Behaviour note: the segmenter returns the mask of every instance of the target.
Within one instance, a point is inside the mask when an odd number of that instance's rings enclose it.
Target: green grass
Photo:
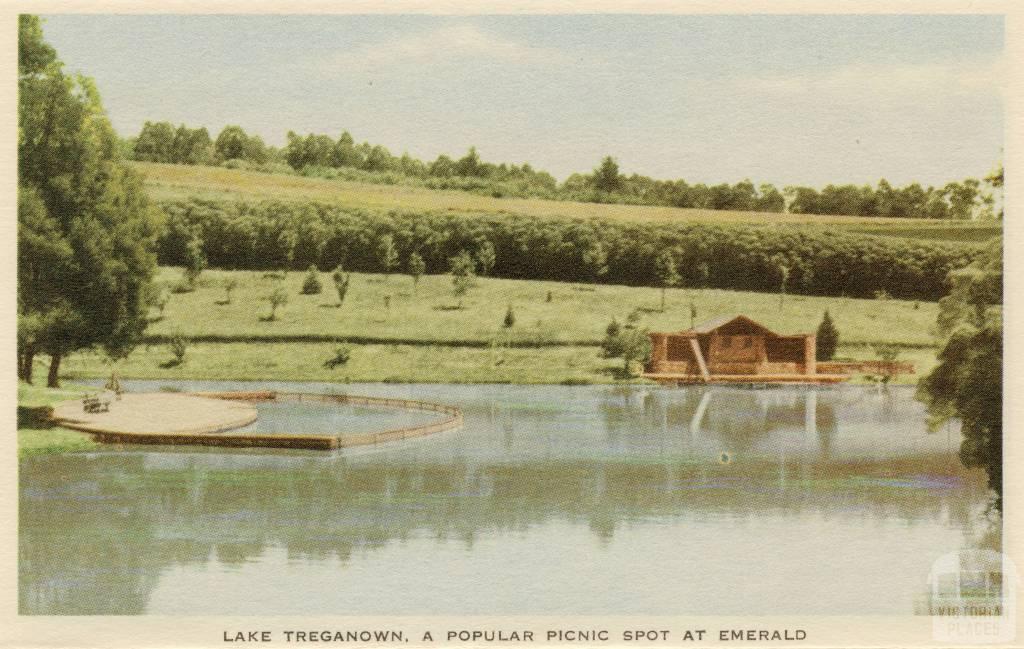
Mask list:
[[[621,360],[601,358],[599,347],[552,347],[540,349],[477,348],[412,345],[355,345],[349,362],[334,369],[327,369],[323,364],[334,355],[334,345],[327,343],[251,343],[198,343],[190,345],[183,364],[170,366],[165,362],[172,357],[165,345],[155,345],[138,349],[125,360],[111,363],[98,354],[76,354],[66,361],[66,376],[73,378],[107,378],[115,368],[121,378],[180,380],[261,380],[339,382],[378,382],[562,384],[621,383]],[[911,384],[934,365],[934,349],[906,349],[899,358],[916,364],[917,374],[900,376],[894,383]],[[874,358],[871,348],[854,346],[840,348],[840,356],[857,359]],[[856,382],[864,382],[863,377],[856,377]]]
[[[90,449],[99,446],[88,434],[52,425],[47,420],[49,408],[62,401],[81,397],[86,389],[73,386],[66,386],[60,389],[51,389],[35,385],[18,383],[18,452],[19,458],[37,454],[56,453]]]
[[[1001,224],[850,216],[814,215],[711,210],[650,206],[615,205],[533,199],[494,198],[465,192],[436,190],[398,185],[383,185],[212,167],[135,162],[134,166],[144,174],[148,193],[157,200],[180,199],[195,197],[222,199],[266,199],[304,201],[315,200],[357,208],[380,209],[404,209],[414,211],[441,210],[470,213],[508,213],[557,218],[598,218],[646,223],[675,222],[702,222],[752,224],[798,224],[845,228],[875,234],[950,241],[984,241],[1001,233]]]
[[[926,302],[787,296],[780,310],[778,295],[748,292],[668,289],[665,313],[660,311],[660,289],[482,278],[461,300],[453,295],[450,275],[423,276],[414,295],[412,279],[403,275],[354,274],[345,304],[339,309],[329,274],[322,274],[323,294],[300,295],[303,272],[290,272],[284,282],[289,299],[274,321],[265,320],[271,311],[266,298],[278,281],[259,272],[205,271],[200,279],[200,286],[192,293],[172,294],[162,317],[151,324],[146,335],[165,338],[175,334],[212,341],[252,341],[321,342],[350,337],[363,342],[437,343],[486,346],[495,341],[521,346],[540,344],[598,345],[612,316],[622,322],[634,308],[642,311],[640,326],[656,331],[675,331],[690,327],[690,300],[697,306],[698,322],[717,317],[742,313],[783,334],[815,331],[825,309],[829,309],[846,344],[894,343],[915,348],[936,345],[930,333],[937,316],[937,304]],[[171,286],[179,282],[181,270],[162,267],[158,280]],[[229,304],[224,304],[223,281],[230,275],[240,280]],[[514,309],[517,324],[509,331],[501,326],[509,303]],[[391,295],[390,308],[385,308],[384,295]]]
[[[701,320],[741,312],[782,333],[813,332],[827,307],[841,332],[840,356],[858,359],[875,358],[871,344],[896,343],[904,348],[900,359],[915,362],[919,374],[899,378],[909,384],[934,364],[935,342],[927,332],[936,318],[936,304],[885,300],[857,300],[787,296],[780,310],[778,295],[707,290],[669,290],[665,313],[660,311],[660,290],[615,286],[587,286],[547,282],[483,279],[463,298],[460,310],[448,276],[424,276],[414,296],[410,277],[354,274],[346,303],[338,309],[333,291],[311,296],[299,294],[304,272],[291,272],[283,282],[290,299],[275,321],[268,321],[269,306],[264,298],[279,281],[254,272],[206,271],[194,293],[173,294],[162,317],[148,329],[149,340],[126,359],[113,364],[98,354],[75,354],[64,361],[66,377],[101,378],[115,370],[124,378],[245,380],[558,383],[605,383],[621,380],[621,360],[601,358],[598,345],[612,316],[623,322],[630,311],[641,309],[640,327],[668,331],[689,328],[689,301],[694,300]],[[334,355],[335,339],[355,339],[351,360],[333,370],[323,366]],[[175,365],[167,340],[176,334],[190,339],[184,364]],[[240,280],[229,304],[224,304],[223,280],[231,274]],[[178,282],[179,269],[162,268],[159,280],[171,284]],[[513,305],[517,323],[510,330],[501,326],[509,303]],[[389,310],[384,307],[383,295],[392,295]],[[332,285],[325,274],[325,289]]]
[[[614,381],[622,360],[600,358],[597,347],[559,347],[540,349],[475,348],[414,345],[354,345],[350,361],[334,369],[327,369],[323,364],[334,355],[335,345],[328,343],[199,343],[190,345],[183,364],[171,367],[165,366],[170,354],[166,346],[158,345],[138,349],[125,360],[112,365],[97,354],[79,354],[67,360],[67,376],[97,379],[108,376],[115,367],[121,377],[158,379],[259,380],[359,382],[374,381],[466,383],[585,383]]]

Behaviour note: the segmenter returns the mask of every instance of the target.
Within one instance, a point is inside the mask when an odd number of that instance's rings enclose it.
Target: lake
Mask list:
[[[935,558],[975,544],[988,529],[984,472],[963,470],[957,458],[960,431],[952,425],[930,434],[911,387],[725,387],[438,385],[123,381],[130,391],[263,389],[360,394],[437,401],[464,409],[464,428],[403,442],[331,452],[169,447],[106,446],[98,451],[24,458],[20,463],[19,605],[21,614],[379,614],[384,615],[637,614],[657,615],[912,614]],[[293,432],[332,432],[424,414],[340,411],[305,404],[260,404],[260,431],[285,426]]]

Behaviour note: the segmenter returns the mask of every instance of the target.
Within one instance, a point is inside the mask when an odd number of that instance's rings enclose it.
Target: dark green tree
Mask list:
[[[159,213],[150,206],[139,177],[122,161],[120,143],[106,117],[92,80],[66,74],[53,49],[44,42],[39,18],[23,14],[19,19],[18,117],[19,251],[18,292],[19,321],[30,324],[30,336],[22,336],[20,369],[31,368],[31,356],[39,352],[51,357],[47,385],[58,386],[60,362],[68,353],[97,346],[113,357],[123,356],[137,343],[147,323],[149,286],[155,269],[154,243],[160,228]]]
[[[837,330],[828,310],[825,310],[823,317],[817,329],[816,336],[816,360],[821,361],[828,361],[833,358],[837,349],[839,340],[839,331]]]
[[[146,121],[134,145],[133,158],[140,161],[159,162],[164,163],[179,162],[175,158],[175,130],[170,122],[152,122]]]
[[[602,161],[598,168],[595,169],[592,177],[592,181],[595,188],[603,192],[612,193],[619,189],[621,184],[621,178],[618,165],[614,158],[610,156],[606,156]]]
[[[1003,336],[1002,315],[999,307],[1002,303],[1002,241],[989,244],[983,256],[964,269],[949,274],[950,294],[940,301],[939,329],[945,338],[938,356],[938,364],[918,385],[917,395],[927,406],[933,428],[955,418],[960,420],[963,439],[959,454],[963,465],[970,467],[982,467],[987,471],[989,488],[996,494],[995,506],[1002,510],[1002,398]]]

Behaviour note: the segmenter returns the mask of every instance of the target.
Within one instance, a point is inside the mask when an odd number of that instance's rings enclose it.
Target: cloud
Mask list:
[[[821,72],[800,75],[770,74],[734,79],[732,83],[736,90],[745,90],[771,95],[804,95],[840,98],[851,96],[859,97],[872,96],[945,96],[980,92],[999,93],[1006,82],[1002,59],[978,64],[965,62],[917,64],[852,64]]]
[[[565,60],[565,55],[556,49],[525,44],[483,30],[473,24],[461,24],[444,27],[369,44],[352,51],[339,53],[318,67],[329,70],[336,67],[349,70],[358,69],[377,71],[388,68],[406,65],[435,65],[451,61],[488,60],[524,63],[551,63]]]

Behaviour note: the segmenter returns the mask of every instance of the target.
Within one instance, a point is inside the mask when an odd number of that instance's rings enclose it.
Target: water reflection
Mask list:
[[[463,430],[390,446],[338,453],[131,448],[25,459],[20,465],[20,612],[68,614],[229,611],[231,605],[209,587],[235,579],[252,595],[283,589],[306,603],[305,613],[341,605],[364,612],[477,612],[492,592],[475,592],[477,575],[463,575],[458,602],[431,598],[436,579],[458,582],[459,566],[479,565],[495,579],[510,580],[543,562],[560,539],[571,539],[587,557],[591,580],[621,570],[623,545],[638,549],[651,544],[670,554],[704,532],[718,541],[702,553],[704,565],[678,564],[679,580],[717,576],[742,553],[763,554],[767,540],[749,528],[762,525],[799,540],[772,548],[772,560],[794,569],[817,551],[866,553],[890,563],[907,553],[938,557],[975,533],[985,498],[982,477],[958,466],[956,431],[926,434],[922,410],[905,390],[884,395],[866,389],[627,389],[603,387],[435,386],[368,385],[352,392],[444,401],[463,407],[467,421]],[[575,613],[622,611],[620,594],[579,593],[577,576],[547,583],[553,598]],[[400,586],[407,601],[367,601],[366,591],[412,560],[423,574],[424,586]],[[698,611],[698,601],[679,601],[677,592],[646,592],[641,612]],[[480,612],[528,612],[540,599],[525,593]],[[793,583],[795,613],[816,605],[806,583]],[[677,556],[643,556],[647,568],[674,565]],[[241,612],[283,612],[279,607],[264,608],[257,596]],[[483,559],[490,552],[521,559],[506,565]],[[840,531],[858,544],[856,548],[833,547]],[[774,604],[751,602],[747,614],[768,611]],[[895,575],[889,589],[919,576]],[[877,527],[875,535],[857,536],[865,525]],[[722,593],[744,585],[725,581]]]

